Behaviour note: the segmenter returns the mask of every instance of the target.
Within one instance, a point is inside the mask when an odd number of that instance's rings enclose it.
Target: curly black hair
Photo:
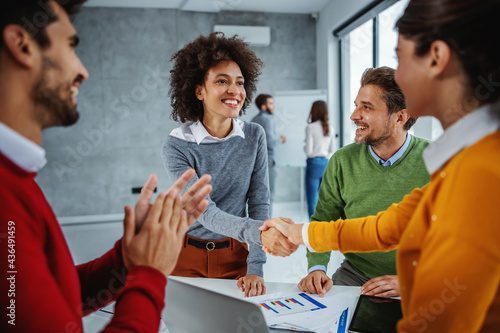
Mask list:
[[[214,32],[207,36],[200,36],[185,46],[171,57],[171,61],[175,61],[173,68],[170,72],[171,76],[169,94],[171,101],[172,111],[171,116],[174,121],[180,120],[181,122],[203,120],[203,104],[196,96],[196,87],[204,84],[207,72],[221,62],[226,61],[233,61],[239,66],[243,76],[246,96],[240,115],[244,114],[245,109],[251,102],[256,89],[256,84],[262,68],[263,63],[248,46],[249,45],[236,35],[227,39],[222,32]]]

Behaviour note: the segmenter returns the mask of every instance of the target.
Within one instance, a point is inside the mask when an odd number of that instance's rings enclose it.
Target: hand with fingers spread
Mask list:
[[[244,297],[250,297],[255,296],[264,295],[266,291],[265,283],[263,278],[257,275],[253,274],[249,274],[238,279],[237,285],[240,290],[244,292]]]
[[[171,188],[168,192],[163,192],[159,194],[153,205],[146,207],[145,198],[149,194],[142,193],[139,201],[143,200],[139,206],[143,211],[139,210],[139,214],[144,214],[142,224],[138,229],[136,213],[130,206],[125,206],[124,235],[122,242],[122,248],[124,264],[127,269],[137,266],[149,266],[157,269],[167,276],[171,273],[175,266],[180,252],[185,233],[189,228],[203,212],[208,205],[208,201],[204,199],[211,192],[211,186],[206,184],[210,181],[210,176],[203,176],[186,191],[182,197],[178,194],[194,174],[194,170],[188,170]],[[156,176],[148,178],[146,185],[156,185]]]
[[[370,296],[387,297],[400,297],[399,288],[399,283],[397,275],[385,275],[377,277],[371,279],[362,286],[361,290],[361,294]]]
[[[331,278],[327,276],[327,274],[322,270],[317,270],[310,273],[304,278],[299,282],[298,286],[301,291],[306,292],[312,294],[317,294],[322,297],[332,288],[333,282]]]
[[[136,233],[139,231],[145,220],[151,207],[151,201],[155,189],[157,185],[157,176],[152,173],[142,188],[140,196],[135,206]],[[196,203],[207,196],[211,191],[206,192],[207,188],[205,188],[205,192],[200,192],[200,191],[211,179],[210,175],[205,175],[196,182],[181,196],[184,204],[183,209],[190,215],[196,207]],[[175,190],[180,193],[189,180],[194,176],[195,172],[193,169],[189,169],[173,184],[169,190]],[[197,197],[196,194],[200,194]]]
[[[293,220],[287,218],[280,217],[264,221],[264,223],[260,228],[263,247],[262,247],[265,252],[276,256],[287,256],[296,251],[299,245],[303,243],[302,236],[302,224],[294,224]]]

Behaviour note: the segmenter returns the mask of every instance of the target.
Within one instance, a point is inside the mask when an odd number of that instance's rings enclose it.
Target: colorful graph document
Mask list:
[[[348,324],[350,320],[350,316],[347,308],[356,304],[359,293],[357,289],[355,294],[350,291],[343,292],[341,289],[336,292],[329,291],[322,299],[317,295],[309,294],[301,292],[297,287],[273,294],[264,295],[250,298],[249,301],[259,305],[269,327],[274,328],[290,330],[298,332],[339,333],[345,333]]]
[[[327,306],[320,302],[312,298],[308,295],[304,293],[300,293],[295,296],[291,297],[283,297],[272,299],[267,300],[258,304],[265,309],[264,312],[267,318],[270,314],[274,316],[288,315],[293,314],[318,310],[327,308]]]

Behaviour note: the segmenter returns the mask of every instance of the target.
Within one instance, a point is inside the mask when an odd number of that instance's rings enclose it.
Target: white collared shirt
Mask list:
[[[45,151],[43,148],[21,135],[4,124],[0,122],[0,152],[22,169],[28,172],[37,172],[46,164]]]
[[[233,124],[233,128],[231,132],[226,137],[222,138],[215,137],[209,134],[207,130],[199,120],[195,122],[191,123],[187,123],[171,131],[170,135],[181,139],[190,142],[196,142],[197,144],[206,143],[215,143],[219,142],[224,141],[234,136],[239,136],[245,138],[244,131],[243,133],[244,122],[238,119],[232,119]]]
[[[426,148],[423,153],[424,161],[429,174],[432,174],[442,167],[452,158],[463,149],[474,144],[489,135],[500,129],[500,103],[492,105],[488,104],[483,106],[461,118],[455,123],[445,130],[443,134]],[[305,223],[302,228],[302,232],[303,242],[311,252],[315,252],[310,245],[308,237],[308,231],[309,223]]]
[[[493,105],[488,104],[481,107],[473,112],[468,114],[449,127],[437,140],[432,143],[424,150],[423,155],[424,161],[429,174],[432,174],[438,170],[460,151],[469,146],[479,141],[486,136],[495,132],[500,128],[500,120],[498,116],[494,114],[494,108],[498,113],[500,104]]]

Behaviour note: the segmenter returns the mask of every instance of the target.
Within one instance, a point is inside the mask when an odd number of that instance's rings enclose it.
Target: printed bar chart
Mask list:
[[[326,305],[323,304],[304,293],[300,293],[293,297],[285,297],[266,300],[265,302],[259,303],[260,306],[275,316],[286,315],[304,312],[313,311],[326,308]]]

